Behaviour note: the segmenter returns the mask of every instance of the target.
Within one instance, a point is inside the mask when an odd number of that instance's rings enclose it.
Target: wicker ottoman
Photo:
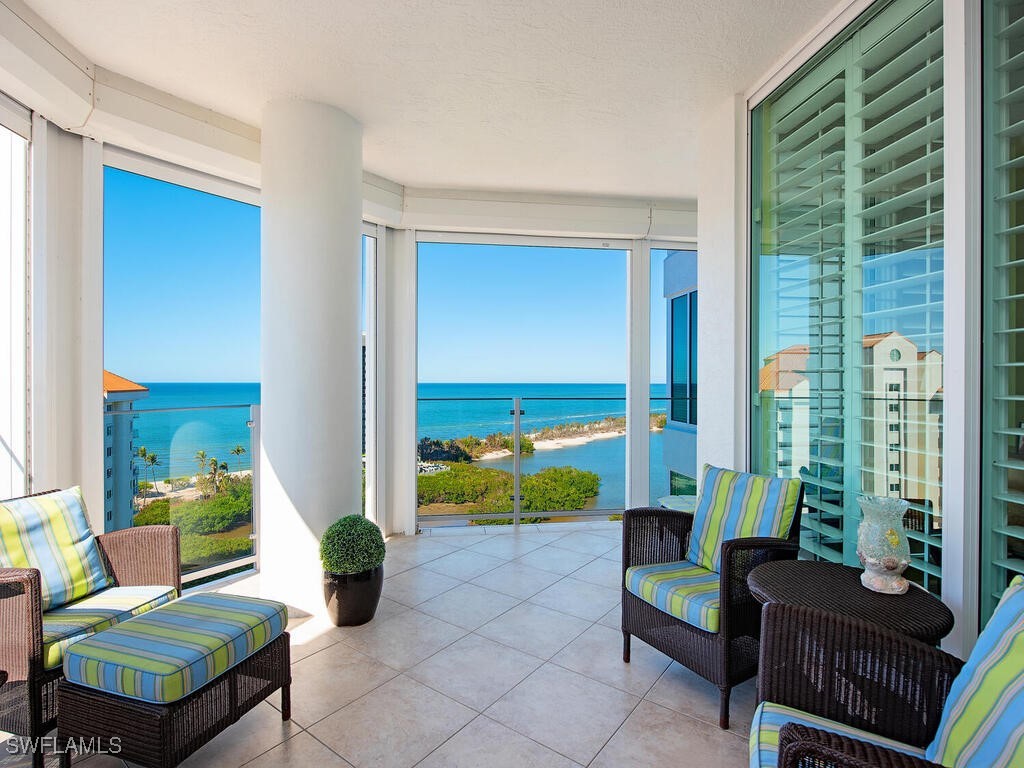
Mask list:
[[[290,658],[286,608],[282,604],[259,599],[212,593],[191,595],[155,609],[70,646],[64,660],[65,679],[58,686],[57,746],[61,749],[61,768],[69,767],[72,749],[111,753],[122,759],[150,768],[173,768],[275,691],[282,691],[282,720],[290,720]]]

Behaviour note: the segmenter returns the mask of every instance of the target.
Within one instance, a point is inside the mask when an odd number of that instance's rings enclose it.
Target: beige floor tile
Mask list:
[[[701,720],[717,727],[719,715],[719,692],[717,687],[679,664],[673,663],[644,698],[660,705]],[[730,704],[730,732],[743,736],[748,734],[756,704],[756,678],[733,689]]]
[[[610,539],[615,542],[621,542],[622,536],[622,522],[605,522],[596,524],[592,528],[588,528],[587,532]]]
[[[244,768],[309,768],[314,765],[318,768],[352,768],[350,763],[344,760],[308,733],[302,732],[247,764]]]
[[[408,671],[408,675],[473,709],[483,711],[541,665],[541,660],[478,635],[471,634],[435,654]]]
[[[340,637],[337,633],[327,630],[301,642],[297,642],[293,634],[290,646],[290,657],[293,664],[298,661],[322,650],[340,641]]]
[[[383,595],[388,598],[411,608],[456,586],[462,581],[419,566],[385,579],[383,590]]]
[[[611,539],[588,532],[576,532],[567,535],[555,542],[553,546],[574,551],[590,554],[596,557],[604,555],[615,547],[615,542]]]
[[[374,626],[367,625],[367,630],[346,637],[344,641],[356,649],[395,669],[402,670],[408,669],[466,634],[466,630],[415,610],[411,610]]]
[[[543,659],[548,659],[585,631],[590,626],[590,622],[530,603],[523,603],[476,630],[478,634],[510,647]]]
[[[616,630],[621,630],[621,602],[618,603],[600,619],[598,623]]]
[[[622,633],[618,630],[595,624],[552,658],[551,662],[638,696],[644,696],[659,679],[671,662],[668,657],[635,638],[631,642],[631,660],[628,664],[622,661]]]
[[[598,585],[620,590],[623,577],[621,562],[603,557],[593,560],[579,569],[569,574],[574,578]]]
[[[502,558],[506,560],[512,560],[545,545],[541,534],[525,534],[517,536],[491,536],[484,541],[471,546],[470,550]]]
[[[518,604],[521,600],[469,583],[465,583],[419,605],[417,610],[464,628],[474,630]]]
[[[385,564],[385,576],[391,576],[460,550],[460,548],[446,542],[422,537],[403,537],[393,542],[387,542]]]
[[[619,768],[623,766],[643,766],[647,768],[677,768],[682,765],[691,766],[726,766],[740,768],[748,763],[748,750],[744,740],[706,723],[683,717],[669,709],[644,701],[603,749],[591,765],[595,768]]]
[[[181,764],[182,768],[236,768],[285,741],[301,729],[294,721],[282,722],[280,712],[263,701],[252,710]]]
[[[576,763],[484,716],[479,716],[420,763],[418,768],[576,768]]]
[[[590,621],[597,621],[620,600],[620,591],[612,588],[600,586],[570,577],[567,577],[530,598],[531,602]]]
[[[487,716],[544,745],[584,765],[588,764],[641,700],[636,697],[552,664],[545,664],[486,711]]]
[[[518,558],[518,562],[542,570],[551,572],[563,576],[572,573],[595,559],[594,555],[560,548],[552,544],[532,551]]]
[[[464,549],[444,556],[423,565],[422,567],[463,581],[467,581],[490,571],[506,563],[506,559],[497,557],[468,549]]]
[[[557,581],[560,577],[556,574],[534,568],[517,561],[512,561],[473,580],[474,584],[522,599],[528,598]]]
[[[476,716],[474,711],[403,675],[347,706],[311,729],[312,734],[357,768],[408,768],[416,764]]]
[[[292,684],[291,695],[293,720],[303,727],[311,725],[396,676],[399,672],[342,643],[338,643],[320,651],[292,665]]]
[[[466,533],[442,532],[439,530],[434,530],[430,536],[431,540],[441,542],[459,548],[467,548],[471,547],[475,544],[494,538],[494,537],[485,533],[477,533],[480,529],[475,526],[466,526],[456,529],[447,529],[447,531],[466,531]]]

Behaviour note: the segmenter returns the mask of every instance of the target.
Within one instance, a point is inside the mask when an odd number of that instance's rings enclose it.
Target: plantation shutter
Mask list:
[[[982,590],[982,623],[990,616],[1003,590],[1014,575],[1024,573],[1024,354],[1024,204],[1024,5],[1013,3],[986,3],[984,22],[985,51],[984,64],[984,191],[984,280],[985,370],[983,419]]]
[[[806,504],[801,542],[807,556],[856,564],[857,496],[862,493],[906,498],[912,507],[906,519],[913,550],[912,577],[936,593],[941,588],[941,441],[943,317],[942,36],[941,1],[899,0],[872,10],[872,15],[816,58],[755,109],[753,244],[756,370],[754,462],[758,471],[804,479]]]

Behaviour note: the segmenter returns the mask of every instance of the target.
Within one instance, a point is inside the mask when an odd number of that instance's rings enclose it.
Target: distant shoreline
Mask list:
[[[555,450],[583,445],[595,441],[620,437],[626,434],[625,430],[611,430],[594,432],[580,435],[533,441],[533,446],[535,451]],[[511,450],[498,450],[486,453],[474,459],[474,463],[505,458],[514,455]],[[536,433],[524,435],[532,439]],[[661,431],[661,429],[652,427],[651,431]]]

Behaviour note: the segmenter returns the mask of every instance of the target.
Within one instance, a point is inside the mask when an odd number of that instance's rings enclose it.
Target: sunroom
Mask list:
[[[32,538],[0,503],[0,730],[12,735],[1,764],[125,764],[398,766],[813,765],[822,723],[802,720],[766,749],[778,670],[801,670],[792,709],[827,669],[847,697],[814,715],[904,747],[923,765],[1019,765],[1021,717],[976,702],[975,752],[955,755],[945,734],[965,675],[1004,662],[994,627],[1024,643],[1015,579],[1024,572],[1024,259],[1016,247],[1024,236],[1024,3],[992,0],[569,2],[200,3],[0,0],[0,498],[33,507],[32,495],[80,488],[81,522],[113,589],[159,581],[154,616],[196,598],[222,618],[241,600],[288,606],[274,692],[231,707],[221,727],[181,748],[113,749],[110,736],[133,738],[119,703],[131,694],[71,676],[76,636],[50,642],[23,613],[25,568],[42,574],[37,614],[67,607],[47,590],[47,561],[10,542]],[[327,594],[321,537],[350,513],[375,523],[385,541],[381,595],[369,622],[337,627]],[[917,681],[922,669],[871,664],[905,641],[924,656],[942,695],[869,691],[861,676]],[[859,577],[888,539],[897,556],[876,561],[907,578],[906,595],[881,595]],[[181,699],[259,668],[269,641]],[[173,525],[173,543],[118,549],[137,530],[155,540]],[[893,506],[900,515],[869,543],[872,516]],[[1018,702],[1021,671],[998,667]],[[898,699],[917,731],[886,714]],[[114,642],[117,620],[88,631]],[[1004,735],[1014,753],[985,752]],[[856,764],[889,764],[873,751]]]

